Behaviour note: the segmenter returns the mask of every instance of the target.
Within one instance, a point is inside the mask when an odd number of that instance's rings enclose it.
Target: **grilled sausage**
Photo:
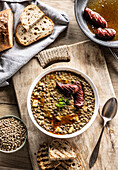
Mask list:
[[[113,29],[107,28],[101,29],[103,28],[98,28],[96,34],[97,37],[104,40],[108,40],[113,38],[116,34],[116,31]]]
[[[84,99],[83,90],[80,82],[78,81],[77,80],[76,84],[79,88],[78,92],[75,94],[74,95],[74,104],[77,108],[81,108],[84,104]]]
[[[82,87],[80,82],[78,80],[75,85],[73,84],[64,84],[57,82],[56,83],[57,87],[65,93],[72,95],[73,95],[74,99],[74,104],[77,108],[81,108],[82,107],[84,103],[84,99]]]
[[[64,84],[57,82],[56,83],[57,87],[64,92],[68,94],[73,94],[78,93],[76,92],[80,89],[79,88],[77,85],[71,84]]]
[[[93,23],[97,25],[98,26],[103,27],[101,28],[106,28],[107,26],[107,22],[102,16],[101,17],[99,13],[98,15],[98,13],[93,11],[90,9],[86,7],[84,11],[85,16]]]

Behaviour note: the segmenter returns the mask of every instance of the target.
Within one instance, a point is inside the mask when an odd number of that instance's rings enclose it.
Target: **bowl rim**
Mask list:
[[[21,146],[16,149],[11,151],[7,151],[3,150],[0,149],[0,152],[7,153],[13,153],[19,150],[25,145],[28,135],[27,127],[26,126],[22,119],[21,119],[18,117],[14,115],[8,115],[0,117],[0,121],[2,119],[12,118],[12,117],[20,121],[23,125],[26,131],[26,136],[24,140],[24,141]]]
[[[99,98],[97,89],[93,82],[86,74],[82,72],[77,69],[71,67],[65,66],[60,66],[58,67],[54,67],[46,70],[37,76],[36,78],[32,83],[29,90],[27,98],[27,109],[30,117],[35,126],[41,131],[45,134],[52,137],[57,138],[63,138],[61,139],[67,138],[71,138],[81,134],[85,131],[91,126],[95,119],[98,113],[99,105]],[[86,79],[87,81],[91,86],[93,90],[95,97],[95,106],[94,113],[91,118],[89,122],[81,129],[71,134],[60,135],[51,133],[52,132],[49,132],[40,126],[35,119],[32,113],[31,108],[31,103],[30,99],[31,99],[32,92],[34,88],[40,79],[45,76],[45,75],[55,71],[69,71],[80,75]]]

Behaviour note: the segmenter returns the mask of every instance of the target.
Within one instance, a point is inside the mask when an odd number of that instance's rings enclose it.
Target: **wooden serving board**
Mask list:
[[[13,81],[17,99],[21,116],[27,126],[28,130],[28,136],[29,148],[30,156],[32,164],[34,170],[38,170],[39,168],[37,164],[36,158],[36,154],[38,150],[39,144],[44,142],[50,142],[51,138],[39,131],[33,124],[28,114],[27,109],[27,96],[29,88],[34,79],[41,73],[45,70],[57,66],[70,66],[78,69],[90,76],[96,86],[98,90],[99,96],[100,111],[106,101],[111,97],[115,96],[114,92],[105,60],[103,55],[99,46],[89,41],[85,41],[87,42],[83,42],[67,46],[61,48],[68,48],[71,55],[71,62],[60,62],[52,65],[44,69],[40,66],[38,60],[34,58],[25,66],[13,77]],[[105,129],[102,139],[100,147],[100,151],[96,162],[92,169],[95,170],[112,170],[110,169],[116,170],[118,166],[118,149],[117,145],[118,141],[118,114],[108,125]],[[103,122],[98,113],[97,117],[92,125],[87,131],[80,135],[69,140],[75,148],[83,164],[84,169],[89,170],[89,162],[91,154],[97,142],[102,128]],[[56,49],[51,49],[52,53]]]

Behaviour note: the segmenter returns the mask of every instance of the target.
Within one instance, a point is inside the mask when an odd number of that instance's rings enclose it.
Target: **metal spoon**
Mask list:
[[[114,98],[110,98],[105,104],[102,110],[102,114],[99,115],[103,118],[104,122],[104,124],[102,130],[98,141],[91,155],[89,163],[89,168],[92,168],[96,161],[98,156],[100,143],[104,129],[108,121],[112,120],[116,114],[117,112],[117,102],[116,98],[112,97]]]
[[[118,62],[118,57],[114,51],[110,48],[109,49],[111,53]]]

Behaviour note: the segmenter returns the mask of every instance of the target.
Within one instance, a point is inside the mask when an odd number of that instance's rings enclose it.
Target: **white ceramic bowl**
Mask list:
[[[44,133],[52,137],[57,138],[71,138],[81,134],[85,131],[91,126],[95,119],[97,115],[99,106],[99,99],[97,90],[93,82],[92,81],[87,75],[80,71],[76,69],[69,67],[55,67],[50,69],[49,69],[40,74],[33,82],[29,90],[27,100],[27,110],[28,108],[29,115],[32,121],[37,128]],[[31,106],[31,98],[32,92],[34,88],[40,79],[45,76],[45,75],[49,73],[53,72],[56,71],[70,71],[74,73],[78,74],[85,78],[89,83],[91,86],[93,90],[95,98],[95,104],[94,115],[93,113],[92,117],[88,123],[81,129],[71,134],[60,135],[51,133],[46,130],[39,125],[36,121],[32,113]]]

